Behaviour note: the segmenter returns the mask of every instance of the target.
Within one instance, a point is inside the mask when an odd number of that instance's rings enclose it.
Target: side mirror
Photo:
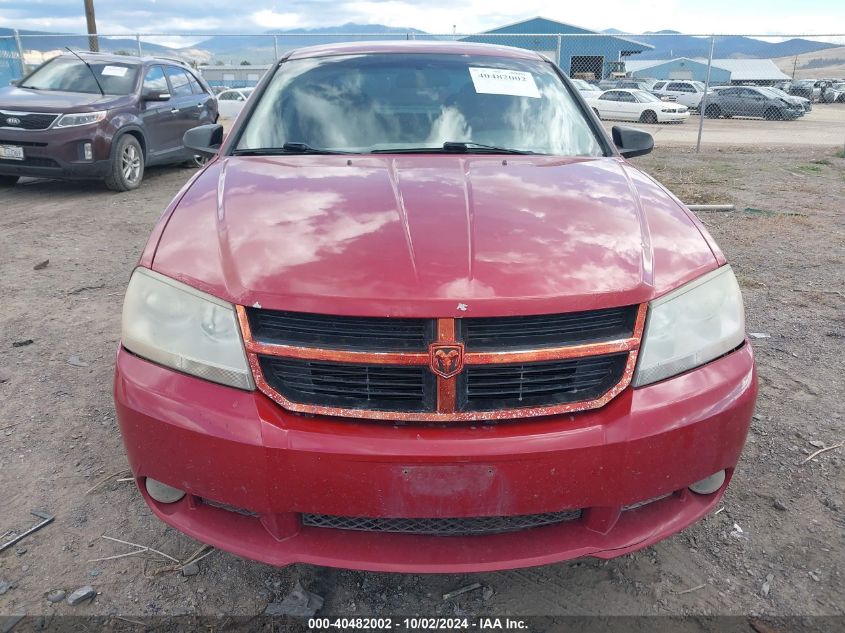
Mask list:
[[[170,93],[161,91],[147,90],[142,95],[143,100],[147,101],[151,101],[158,102],[168,101],[171,97]]]
[[[619,150],[621,155],[626,158],[630,158],[647,154],[652,151],[654,144],[652,134],[635,128],[619,126],[613,126],[612,131],[612,137],[614,144]]]
[[[21,78],[17,78],[9,81],[9,85],[13,86],[17,86],[21,83],[22,79]]]
[[[224,134],[223,126],[218,124],[207,124],[201,126],[195,127],[185,132],[183,136],[183,145],[187,148],[205,156],[213,156],[218,152],[222,143]]]

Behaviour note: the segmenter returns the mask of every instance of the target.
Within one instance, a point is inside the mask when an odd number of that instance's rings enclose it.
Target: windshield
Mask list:
[[[284,62],[267,87],[246,124],[235,151],[282,147],[286,143],[304,144],[310,147],[352,152],[428,150],[443,150],[446,142],[462,142],[537,153],[579,156],[602,156],[602,146],[579,107],[550,64],[542,61],[480,56],[440,54],[369,54],[311,58]]]
[[[633,93],[637,99],[640,103],[653,102],[661,102],[662,100],[654,95],[643,91],[633,91]]]
[[[100,89],[97,84],[98,80],[105,94],[112,95],[125,95],[133,91],[138,67],[137,63],[105,61],[88,59],[91,70],[79,59],[66,57],[56,57],[39,67],[19,85],[24,88],[41,90],[101,94]],[[91,71],[97,76],[96,81]]]

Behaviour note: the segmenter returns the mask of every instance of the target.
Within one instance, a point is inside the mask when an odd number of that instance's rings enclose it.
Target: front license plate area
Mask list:
[[[10,145],[0,145],[0,159],[20,160],[24,160],[24,151],[23,147]]]

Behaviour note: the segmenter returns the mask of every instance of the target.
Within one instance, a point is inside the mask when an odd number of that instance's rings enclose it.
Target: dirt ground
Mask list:
[[[589,559],[537,568],[475,575],[407,575],[359,572],[302,566],[277,569],[215,551],[199,562],[199,574],[188,578],[166,568],[167,561],[156,555],[137,555],[91,562],[135,549],[100,537],[107,536],[147,546],[185,561],[200,545],[154,518],[132,483],[120,479],[127,466],[113,410],[110,389],[123,292],[131,270],[160,212],[190,174],[186,169],[153,169],[139,190],[116,195],[95,184],[28,181],[0,192],[0,534],[22,530],[36,521],[29,510],[42,507],[56,515],[55,522],[0,555],[0,582],[11,585],[0,598],[0,614],[98,614],[129,618],[176,614],[255,614],[288,593],[297,581],[326,600],[321,613],[351,616],[414,614],[606,615],[733,614],[761,618],[783,633],[796,627],[777,624],[781,616],[845,615],[845,447],[825,452],[806,462],[811,453],[845,440],[845,314],[843,296],[845,273],[845,160],[829,149],[742,148],[709,150],[700,157],[675,147],[635,160],[689,203],[734,203],[736,212],[700,214],[734,266],[745,294],[748,331],[769,336],[753,340],[760,372],[760,400],[743,458],[720,510],[686,531],[646,550],[607,562]],[[93,601],[76,606],[48,601],[45,594],[55,590],[70,592],[89,583],[99,593]],[[473,590],[448,601],[441,594],[477,582],[493,590]],[[814,630],[833,630],[820,622]]]

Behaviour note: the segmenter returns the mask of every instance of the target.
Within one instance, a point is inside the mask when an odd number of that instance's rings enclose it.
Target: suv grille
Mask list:
[[[328,528],[346,530],[449,536],[492,534],[522,530],[580,519],[581,510],[564,511],[529,515],[457,518],[382,518],[348,517],[314,514],[302,514],[302,524],[307,527]]]
[[[34,130],[39,130],[48,129],[59,115],[53,114],[29,113],[21,113],[6,111],[0,112],[0,127],[4,127],[13,129]],[[9,117],[19,119],[19,123],[13,125],[8,122]]]
[[[492,421],[556,414],[601,407],[630,384],[645,320],[645,305],[573,313],[519,317],[452,319],[426,319],[345,317],[238,307],[238,317],[257,386],[266,394],[289,410],[306,413],[413,422]]]

